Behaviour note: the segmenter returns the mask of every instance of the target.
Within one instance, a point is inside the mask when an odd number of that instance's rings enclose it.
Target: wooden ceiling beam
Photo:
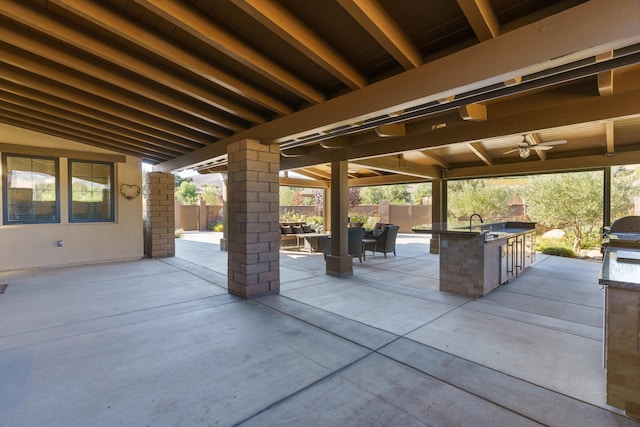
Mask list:
[[[177,151],[161,146],[154,146],[139,142],[134,142],[117,134],[94,127],[87,124],[80,126],[74,121],[63,118],[47,113],[27,108],[14,104],[4,102],[3,107],[4,111],[11,112],[26,117],[30,117],[42,124],[47,124],[51,126],[56,126],[60,129],[68,133],[95,140],[109,141],[108,146],[117,151],[117,147],[122,147],[132,150],[139,150],[142,152],[153,152],[173,157],[177,155],[184,154],[185,151]]]
[[[615,154],[615,139],[614,124],[614,120],[607,120],[605,124],[605,135],[606,139],[607,155],[611,156]]]
[[[353,90],[363,87],[367,84],[366,78],[362,75],[343,57],[325,41],[276,1],[270,0],[232,0],[233,3],[283,39],[313,61],[325,69]]]
[[[284,177],[280,177],[279,182],[280,186],[287,186],[309,188],[330,188],[330,181],[323,180],[309,179],[296,178]]]
[[[66,112],[65,115],[69,117],[73,116],[78,120],[87,119],[94,120],[112,128],[118,128],[123,135],[129,134],[136,139],[141,139],[147,141],[162,141],[160,145],[171,147],[175,146],[178,152],[184,150],[184,147],[192,149],[201,146],[198,144],[175,136],[151,127],[135,122],[101,111],[96,110],[86,105],[73,102],[67,99],[62,99],[49,94],[40,92],[30,87],[20,86],[14,83],[1,80],[2,85],[1,91],[7,96],[13,96],[35,102],[43,106],[39,111],[51,111],[55,109]]]
[[[1,77],[18,85],[26,87],[55,96],[66,101],[82,105],[119,117],[126,113],[126,119],[135,121],[149,127],[154,128],[178,137],[185,142],[181,143],[195,150],[214,141],[201,133],[184,128],[137,111],[125,104],[117,105],[107,99],[96,96],[87,91],[82,91],[69,86],[63,85],[46,78],[46,69],[42,66],[40,70],[45,75],[38,78],[25,74],[18,73],[6,67],[1,67]],[[0,64],[5,58],[0,53]]]
[[[93,146],[139,157],[149,157],[153,159],[161,161],[172,157],[153,150],[145,150],[138,147],[134,147],[124,144],[116,144],[112,140],[81,131],[60,124],[56,122],[38,120],[31,116],[17,113],[4,109],[0,107],[0,113],[2,113],[2,120],[6,123],[43,133],[61,137],[70,140]]]
[[[527,174],[531,174],[553,172],[563,172],[601,168],[607,166],[627,165],[640,163],[640,146],[637,145],[634,150],[622,152],[617,152],[615,156],[607,156],[603,154],[595,155],[576,156],[569,158],[548,159],[544,162],[536,161],[519,161],[511,163],[497,165],[456,168],[448,170],[445,175],[445,179],[454,179],[473,178],[497,176],[508,176],[523,175],[523,170]]]
[[[279,114],[289,114],[293,112],[292,108],[269,95],[201,59],[196,55],[181,48],[159,36],[130,21],[125,19],[102,4],[80,0],[48,0],[58,6],[114,33],[134,44],[144,48],[151,52],[180,66],[186,71],[193,73],[250,101],[254,102]]]
[[[442,168],[446,169],[448,168],[450,164],[442,159],[442,158],[434,153],[433,150],[419,150],[420,154],[436,163],[436,164]]]
[[[63,50],[35,34],[26,34],[22,33],[10,25],[2,25],[0,29],[0,39],[23,50],[74,70],[109,83],[150,100],[180,111],[214,125],[234,131],[240,131],[246,128],[230,119],[212,113],[211,109],[205,109],[193,102],[188,102],[183,99],[169,94],[165,91],[158,90],[155,86],[143,83],[140,79],[132,79],[125,76],[122,72],[118,72],[94,61],[90,61],[68,51]],[[229,136],[229,132],[225,133],[220,129],[213,128],[219,137]]]
[[[326,100],[324,95],[261,53],[204,17],[189,6],[173,0],[134,0],[140,5],[152,11],[208,45],[216,49],[255,72],[264,76],[290,91],[310,102],[316,104]]]
[[[119,126],[108,124],[94,118],[70,114],[65,110],[45,104],[41,102],[28,99],[7,92],[0,88],[3,101],[9,104],[28,110],[33,111],[36,115],[41,112],[47,114],[56,118],[62,122],[70,122],[76,124],[75,128],[82,129],[95,129],[105,134],[114,135],[115,139],[132,145],[149,146],[153,146],[158,147],[158,151],[166,150],[166,154],[177,155],[183,154],[188,151],[185,147],[176,146],[165,140],[151,138],[123,128]]]
[[[341,6],[388,52],[406,69],[411,69],[423,64],[423,57],[421,53],[415,45],[402,29],[391,17],[384,9],[377,0],[338,0]]]
[[[493,160],[491,156],[488,152],[484,147],[481,142],[472,142],[468,144],[469,149],[481,160],[488,165],[493,165]]]
[[[184,50],[176,45],[132,22],[125,19],[102,4],[80,0],[48,0],[58,6],[114,33],[134,44],[142,47],[157,55],[182,67],[187,71],[193,73],[242,97],[280,114],[289,114],[293,112],[292,108],[282,102],[237,78],[213,66],[199,57]]]
[[[325,163],[335,160],[349,160],[395,154],[400,152],[426,149],[463,142],[483,140],[509,135],[525,134],[536,130],[566,126],[578,123],[593,122],[640,114],[640,106],[637,101],[640,97],[640,90],[633,90],[626,92],[622,92],[606,97],[581,97],[572,102],[555,103],[545,109],[537,110],[536,114],[526,111],[477,122],[469,122],[456,126],[440,129],[436,132],[427,131],[394,139],[392,144],[380,144],[378,140],[367,144],[352,145],[344,149],[320,151],[311,156],[288,160],[289,168],[305,167],[313,164]]]
[[[474,31],[479,41],[482,42],[499,36],[501,31],[498,19],[489,0],[457,0],[458,4],[462,10],[464,14]]]
[[[348,187],[361,187],[396,184],[417,183],[428,181],[432,179],[410,175],[394,174],[388,174],[382,176],[359,178],[353,178],[348,180]]]
[[[233,102],[226,97],[217,95],[211,91],[191,83],[142,59],[130,54],[125,53],[115,47],[99,41],[48,16],[41,12],[29,7],[26,3],[19,0],[4,0],[0,9],[0,14],[61,41],[82,51],[89,53],[179,92],[219,109],[238,116],[255,124],[265,123],[267,119],[245,107]]]
[[[597,74],[599,75],[597,76],[598,84],[598,90],[600,95],[603,96],[611,95],[614,89],[613,84],[613,70],[608,70]],[[601,54],[596,55],[596,62],[600,62],[612,59],[614,51],[609,51]]]
[[[369,169],[378,170],[404,175],[408,175],[431,179],[439,176],[439,172],[437,168],[406,161],[405,159],[395,156],[391,157],[382,157],[353,160],[348,163],[358,165]]]
[[[239,133],[218,143],[157,166],[154,170],[163,171],[179,170],[224,153],[228,143],[247,138],[268,142],[278,142],[351,123],[376,115],[385,114],[438,100],[445,96],[499,84],[511,78],[538,72],[592,56],[599,52],[640,42],[640,7],[636,0],[621,0],[619,7],[613,8],[604,0],[586,2],[532,24],[515,29],[496,38],[477,44],[363,88]],[[408,136],[400,139],[408,142],[394,151],[414,150],[445,144],[432,140],[426,143]],[[508,129],[520,129],[513,132],[505,131],[501,135],[541,129],[545,127],[528,128],[518,123],[504,123]],[[496,122],[490,119],[484,122],[470,122],[455,128],[474,129]],[[559,110],[558,118],[546,121],[567,124],[572,112]],[[456,138],[448,143],[486,139],[474,130],[469,138]],[[453,135],[460,130],[446,129],[438,130],[438,135]],[[629,110],[633,102],[625,99],[628,105],[620,105],[621,109]],[[391,148],[381,144],[374,151],[387,151]],[[526,55],[522,55],[523,44],[528,47]],[[359,147],[344,148],[359,153]],[[566,28],[575,28],[575,31],[566,32]],[[536,117],[524,119],[529,123]],[[575,22],[581,22],[581,26],[575,27]],[[593,116],[605,114],[593,112]],[[539,31],[542,25],[546,31]]]
[[[100,84],[98,80],[90,79],[77,74],[71,70],[64,68],[56,67],[47,60],[34,58],[15,51],[0,44],[0,61],[26,71],[57,82],[61,82],[76,89],[111,102],[116,103],[161,119],[184,128],[184,133],[192,132],[195,139],[200,138],[200,142],[206,145],[211,142],[210,135],[218,139],[227,137],[231,134],[224,129],[183,113],[169,110],[154,102],[149,102],[134,94],[127,94],[116,87]]]

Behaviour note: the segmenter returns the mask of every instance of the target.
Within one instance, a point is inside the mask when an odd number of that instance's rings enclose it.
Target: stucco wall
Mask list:
[[[139,158],[126,156],[126,162],[115,164],[115,182],[113,188],[115,196],[115,222],[103,223],[68,223],[67,158],[60,157],[59,169],[60,193],[60,224],[38,224],[4,225],[0,221],[0,271],[48,266],[90,263],[137,259],[143,256],[142,194],[133,200],[126,200],[119,192],[121,184],[138,185],[142,189],[142,177],[141,162]],[[6,125],[0,123],[0,144],[14,144],[34,147],[34,155],[38,154],[37,147],[45,147],[88,152],[116,154],[78,143]],[[0,215],[2,215],[2,201],[0,197]],[[61,239],[64,243],[61,248],[57,244]]]

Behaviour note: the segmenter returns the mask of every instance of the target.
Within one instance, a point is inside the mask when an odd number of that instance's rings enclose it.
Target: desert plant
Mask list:
[[[567,247],[557,246],[546,247],[542,248],[541,253],[549,255],[559,256],[564,257],[575,258],[576,254],[573,249]]]
[[[175,238],[179,238],[183,237],[184,233],[184,230],[181,228],[175,230]]]

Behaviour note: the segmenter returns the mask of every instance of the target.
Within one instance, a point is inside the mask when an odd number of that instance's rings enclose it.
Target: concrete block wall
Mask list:
[[[174,176],[170,173],[150,172],[147,177],[147,204],[145,238],[145,256],[152,258],[158,258],[175,256],[175,220],[174,197]]]
[[[627,415],[640,420],[640,291],[608,287],[607,292],[606,324],[607,334],[607,404],[626,410]]]
[[[228,291],[245,299],[269,293],[278,293],[280,286],[279,255],[280,236],[279,217],[279,174],[280,156],[278,144],[262,144],[254,140],[243,140],[228,145],[228,186],[227,195],[228,227],[229,231],[227,244],[228,256]]]
[[[481,239],[476,239],[465,237],[461,237],[453,235],[440,236],[441,242],[446,241],[446,244],[441,244],[440,253],[441,257],[446,258],[447,262],[440,262],[440,291],[449,292],[459,295],[474,297],[481,297],[485,292],[484,277],[482,273],[484,268],[484,241]]]

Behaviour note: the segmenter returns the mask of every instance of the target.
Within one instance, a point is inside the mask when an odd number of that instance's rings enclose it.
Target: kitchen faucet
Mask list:
[[[469,221],[469,229],[471,232],[472,226],[472,221],[474,216],[477,216],[479,219],[481,224],[482,222],[483,224],[483,220],[479,213],[475,213],[471,215]]]

